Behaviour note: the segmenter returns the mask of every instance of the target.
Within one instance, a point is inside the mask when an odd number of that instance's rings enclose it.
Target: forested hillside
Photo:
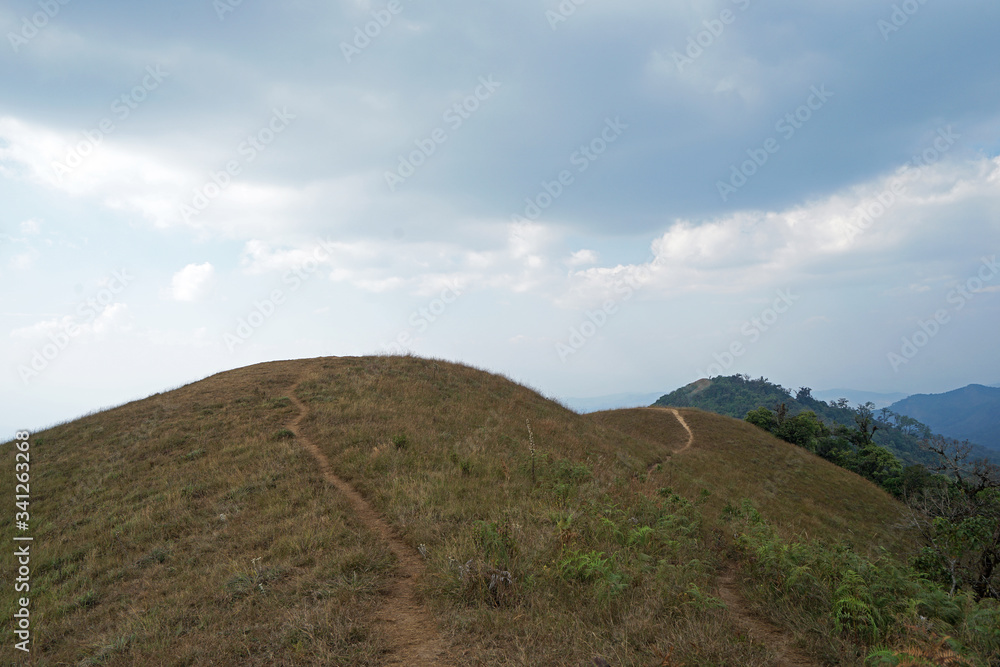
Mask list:
[[[993,450],[1000,450],[1000,389],[974,384],[942,394],[918,394],[897,402],[889,407],[895,412],[916,419],[929,426],[933,431],[952,438],[970,441]]]

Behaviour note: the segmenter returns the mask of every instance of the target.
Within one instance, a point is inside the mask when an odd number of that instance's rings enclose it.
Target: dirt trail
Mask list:
[[[688,439],[685,445],[674,453],[679,453],[685,451],[690,448],[694,441],[694,436],[693,432],[682,415],[676,409],[670,408],[669,409],[678,420],[681,425],[688,433]]]
[[[748,609],[745,601],[737,589],[734,565],[729,564],[718,580],[720,598],[750,636],[771,648],[776,655],[778,667],[820,667],[818,663],[792,645],[793,641],[791,636],[780,628],[752,615]]]
[[[685,451],[691,447],[695,438],[692,430],[689,426],[684,418],[677,409],[671,408],[663,408],[657,407],[652,409],[667,411],[671,412],[676,418],[688,434],[688,439],[684,446],[671,453],[677,454]]]
[[[427,666],[454,664],[448,654],[446,645],[439,635],[433,618],[415,596],[414,581],[424,570],[419,555],[401,540],[391,527],[351,485],[334,474],[326,456],[310,439],[302,434],[300,426],[309,409],[295,396],[298,383],[287,394],[300,413],[288,426],[298,441],[314,456],[325,479],[350,501],[358,518],[385,541],[396,556],[399,576],[395,580],[379,615],[383,632],[393,652],[386,657],[385,665]]]
[[[820,667],[818,663],[793,646],[793,638],[780,628],[754,616],[750,612],[748,606],[737,588],[734,565],[729,564],[718,580],[720,598],[750,636],[771,648],[776,655],[778,667]],[[688,434],[688,440],[684,446],[672,453],[675,454],[683,452],[691,447],[695,439],[693,432],[682,415],[675,408],[653,408],[672,412]]]

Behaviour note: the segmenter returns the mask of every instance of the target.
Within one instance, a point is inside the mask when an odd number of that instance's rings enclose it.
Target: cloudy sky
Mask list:
[[[671,390],[705,375],[748,373],[788,385],[917,393],[1000,382],[997,331],[1000,317],[1000,131],[999,4],[986,0],[689,1],[527,0],[481,3],[434,0],[87,2],[79,0],[12,0],[0,6],[0,336],[3,340],[0,429],[35,428],[262,360],[404,351],[456,360],[504,373],[555,397]]]

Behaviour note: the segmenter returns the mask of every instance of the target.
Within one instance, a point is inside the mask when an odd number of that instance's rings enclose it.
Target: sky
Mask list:
[[[744,373],[790,386],[927,394],[1000,379],[997,333],[1000,317],[1000,45],[1000,4],[985,0],[688,1],[522,0],[483,4],[442,0],[83,2],[79,0],[11,0],[0,6],[0,163],[0,430],[36,429],[249,364],[291,358],[403,353],[454,360],[503,374],[555,398],[670,391],[702,377]]]

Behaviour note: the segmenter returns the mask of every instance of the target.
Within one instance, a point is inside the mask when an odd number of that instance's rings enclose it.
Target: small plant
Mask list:
[[[655,532],[653,528],[649,526],[641,526],[628,532],[627,543],[630,546],[637,546],[643,548],[647,547],[650,543]]]
[[[170,553],[165,549],[158,547],[155,548],[148,554],[139,559],[136,563],[136,567],[141,568],[156,563],[164,563],[167,559]]]
[[[402,450],[407,448],[408,444],[408,440],[406,434],[398,434],[392,437],[392,441],[397,450]]]
[[[457,565],[458,576],[463,586],[463,595],[468,601],[484,600],[497,607],[509,606],[517,602],[517,589],[513,575],[509,570],[504,570],[469,559],[466,563]]]
[[[866,661],[868,665],[884,667],[974,667],[974,663],[962,657],[958,650],[957,643],[950,637],[938,637],[932,632],[928,632],[916,646],[909,646],[905,649],[899,651],[886,648],[879,648],[870,652]]]
[[[181,488],[181,496],[193,499],[203,498],[208,493],[208,488],[205,484],[192,483]]]
[[[530,425],[530,420],[526,419],[526,423],[529,436],[529,449],[531,465],[531,470],[532,484],[536,484],[536,471],[535,467],[536,453],[533,435]]]
[[[251,560],[250,568],[243,568],[237,567],[237,572],[225,585],[226,590],[235,598],[241,598],[257,591],[262,593],[266,592],[264,584],[277,576],[274,569],[262,566],[262,557],[256,557]]]
[[[563,579],[598,585],[607,596],[615,596],[627,587],[625,577],[618,569],[612,557],[596,551],[584,552],[570,549],[557,564],[558,572]]]
[[[721,600],[715,597],[706,594],[693,582],[688,585],[688,587],[684,594],[686,599],[685,603],[693,606],[701,610],[705,610],[715,608],[724,608],[727,606]]]
[[[295,438],[295,433],[289,429],[283,428],[278,431],[274,434],[273,439],[278,441],[283,440],[291,439]]]
[[[86,609],[94,607],[98,604],[99,598],[97,594],[92,588],[88,590],[75,599],[72,606],[79,609]]]
[[[512,530],[509,519],[499,522],[478,521],[474,522],[475,542],[478,548],[485,558],[494,562],[505,568],[509,568],[512,561],[518,553],[517,545],[513,537]]]

